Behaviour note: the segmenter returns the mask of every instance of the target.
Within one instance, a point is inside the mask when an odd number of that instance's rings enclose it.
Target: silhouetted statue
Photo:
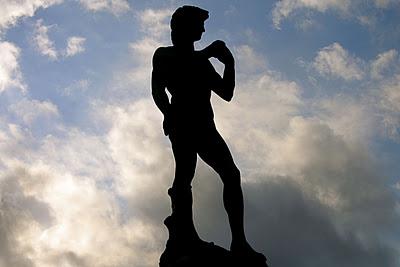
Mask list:
[[[194,42],[200,40],[204,30],[204,23],[208,16],[208,11],[192,6],[184,6],[177,9],[172,16],[171,23],[171,37],[173,46],[159,47],[155,52],[153,58],[152,85],[152,95],[157,106],[164,115],[163,127],[165,135],[170,139],[175,160],[175,176],[172,187],[168,191],[172,204],[172,214],[164,221],[169,231],[169,239],[164,252],[160,259],[160,266],[194,266],[189,257],[196,258],[195,254],[208,254],[203,257],[219,257],[220,262],[212,266],[222,266],[233,259],[237,266],[238,260],[246,264],[250,262],[252,266],[266,266],[264,255],[253,250],[246,239],[243,225],[244,208],[240,177],[240,173],[234,162],[228,147],[216,128],[213,117],[213,112],[210,100],[212,91],[226,101],[230,101],[233,96],[235,84],[235,75],[234,58],[224,42],[219,40],[215,41],[205,49],[197,52],[194,48]],[[223,192],[223,202],[228,215],[232,236],[230,252],[200,239],[194,227],[192,209],[192,198],[191,183],[195,173],[197,155],[217,172],[221,178],[224,185]],[[209,60],[212,57],[216,58],[225,65],[223,78],[216,72]],[[170,102],[166,90],[166,88],[172,96]]]

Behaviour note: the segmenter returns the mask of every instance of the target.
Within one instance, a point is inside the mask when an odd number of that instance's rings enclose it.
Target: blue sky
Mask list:
[[[156,47],[170,45],[169,19],[175,9],[183,4],[200,6],[210,12],[205,34],[195,47],[200,50],[218,38],[225,41],[236,59],[237,84],[234,99],[227,104],[213,95],[217,126],[227,142],[241,171],[246,203],[246,229],[250,242],[267,256],[274,266],[398,266],[400,259],[399,233],[400,159],[400,2],[396,0],[350,1],[346,0],[212,1],[41,0],[4,1],[0,16],[0,261],[0,266],[156,266],[168,235],[162,221],[170,212],[167,190],[172,181],[174,165],[169,141],[162,133],[162,116],[152,101],[150,91],[151,57]],[[221,195],[222,186],[216,174],[199,160],[193,187],[196,226],[201,236],[229,248],[230,235]],[[213,59],[216,69],[221,71],[222,66]]]

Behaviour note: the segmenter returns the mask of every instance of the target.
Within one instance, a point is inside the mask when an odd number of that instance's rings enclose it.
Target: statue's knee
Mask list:
[[[190,211],[193,203],[192,193],[191,186],[179,186],[175,185],[168,189],[168,195],[170,196],[173,213],[175,213],[183,210]]]
[[[195,174],[195,171],[191,170],[189,170],[181,168],[177,168],[175,172],[175,174],[174,181],[178,181],[181,183],[185,183],[192,180]]]
[[[239,179],[240,179],[241,175],[240,170],[235,166],[233,169],[233,175]]]
[[[177,198],[181,196],[184,196],[190,194],[191,196],[192,192],[192,188],[191,185],[183,184],[176,184],[169,188],[168,191],[168,195],[170,195],[172,199],[173,198]]]

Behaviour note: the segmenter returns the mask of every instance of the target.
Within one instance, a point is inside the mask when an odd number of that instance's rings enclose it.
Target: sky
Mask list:
[[[162,133],[162,117],[151,97],[151,59],[156,47],[171,45],[169,21],[174,10],[181,5],[195,5],[210,11],[202,40],[196,43],[196,49],[202,49],[215,40],[224,40],[234,55],[236,66],[236,86],[234,100],[226,103],[213,94],[212,99],[217,127],[226,141],[241,172],[245,203],[245,224],[248,240],[256,250],[264,253],[272,266],[325,267],[341,266],[345,267],[400,266],[400,54],[400,0],[304,0],[252,1],[67,0],[0,0],[0,181],[0,267],[92,267],[156,267],[169,235],[162,221],[171,213],[167,191],[173,180],[174,162],[169,141]],[[231,244],[229,226],[222,202],[222,184],[217,174],[199,159],[193,184],[195,225],[201,237],[226,248]],[[213,65],[220,74],[224,67],[212,58]]]

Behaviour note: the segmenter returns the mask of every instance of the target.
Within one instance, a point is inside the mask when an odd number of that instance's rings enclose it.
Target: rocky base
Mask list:
[[[204,243],[204,244],[197,246],[191,248],[187,246],[182,250],[180,251],[172,247],[167,244],[167,248],[161,256],[159,266],[162,267],[229,267],[235,266],[240,267],[268,267],[268,265],[264,262],[257,261],[247,258],[246,259],[240,258],[234,255],[229,251],[212,243]]]
[[[234,266],[241,267],[269,267],[266,263],[265,258],[262,254],[252,251],[249,255],[249,250],[246,255],[243,251],[238,251],[234,253],[212,243],[206,242],[200,239],[194,227],[192,219],[192,207],[191,191],[184,192],[184,194],[177,195],[171,188],[168,191],[172,201],[172,215],[167,217],[164,222],[169,232],[169,238],[167,242],[166,247],[160,258],[159,267],[230,267]],[[187,198],[186,200],[181,198]]]

